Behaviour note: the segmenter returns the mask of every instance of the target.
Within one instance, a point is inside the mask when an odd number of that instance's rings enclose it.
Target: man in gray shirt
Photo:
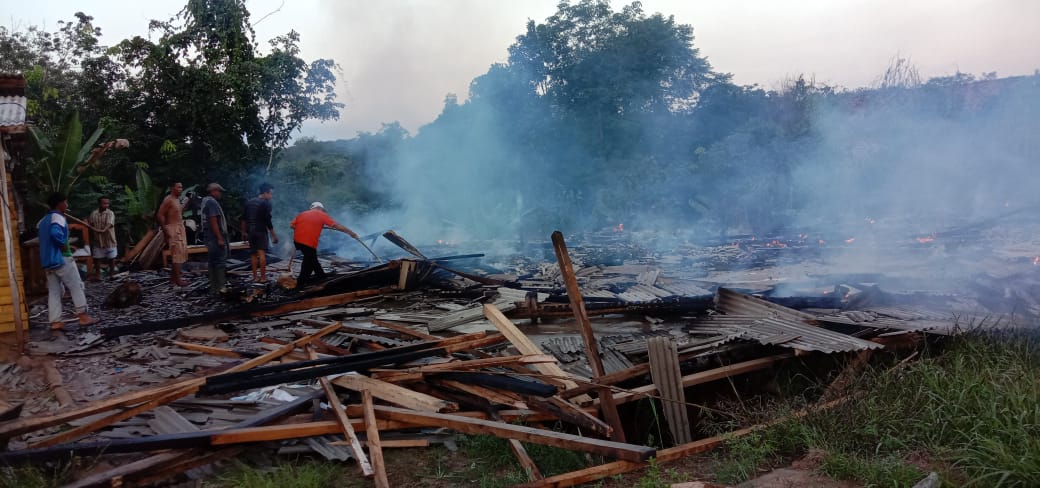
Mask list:
[[[203,232],[208,255],[208,270],[210,287],[209,294],[215,295],[226,291],[226,263],[228,252],[228,231],[226,218],[219,202],[225,190],[220,184],[214,182],[209,184],[206,189],[208,195],[202,201]]]

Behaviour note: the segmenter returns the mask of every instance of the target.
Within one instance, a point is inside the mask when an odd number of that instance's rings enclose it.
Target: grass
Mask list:
[[[71,464],[63,463],[52,469],[28,465],[17,467],[6,467],[0,468],[0,488],[46,488],[62,486],[70,481],[72,472]]]
[[[270,467],[257,468],[238,461],[229,469],[220,474],[215,481],[206,482],[205,486],[215,488],[325,488],[353,486],[367,486],[366,481],[358,478],[357,474],[344,471],[346,465],[337,463],[313,461],[299,462],[290,462],[286,461]],[[346,484],[351,480],[357,480],[356,484]]]
[[[454,474],[460,482],[465,481],[476,482],[483,488],[493,488],[511,486],[528,481],[527,475],[517,461],[506,440],[489,435],[465,436],[460,445],[461,450],[470,462],[468,469]],[[523,443],[525,448],[531,458],[538,467],[543,476],[547,477],[584,468],[592,464],[602,462],[583,453],[544,445]]]
[[[733,483],[747,479],[760,467],[767,466],[786,456],[817,449],[826,453],[819,470],[832,477],[858,481],[871,486],[909,486],[935,469],[949,486],[1019,487],[1040,486],[1040,338],[1023,334],[969,335],[950,339],[941,354],[933,354],[899,369],[880,367],[865,374],[849,390],[863,392],[863,396],[834,409],[773,427],[759,434],[729,442],[725,456],[719,460],[718,480]]]

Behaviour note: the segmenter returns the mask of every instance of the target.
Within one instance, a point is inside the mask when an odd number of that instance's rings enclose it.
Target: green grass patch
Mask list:
[[[476,481],[483,488],[493,488],[509,486],[528,481],[526,474],[517,461],[506,440],[489,435],[465,436],[460,445],[463,453],[470,462],[468,469],[457,474],[459,481]],[[543,475],[547,477],[584,468],[594,463],[603,461],[580,452],[548,446],[524,443],[524,447]]]
[[[214,480],[206,483],[206,487],[221,488],[324,488],[358,486],[367,486],[366,481],[359,478],[358,474],[344,472],[345,465],[338,463],[312,461],[284,462],[268,467],[254,467],[238,461]]]
[[[1040,486],[1040,339],[1034,336],[1004,334],[1000,336],[971,334],[949,339],[941,354],[928,354],[925,358],[896,369],[884,365],[865,373],[849,390],[863,394],[854,400],[829,411],[817,413],[798,421],[788,422],[728,444],[726,454],[720,458],[719,480],[733,483],[745,480],[759,467],[770,464],[776,457],[816,449],[827,453],[819,469],[836,478],[855,480],[873,486],[908,486],[935,469],[949,486],[1022,487]],[[774,418],[785,414],[775,407],[771,413]]]
[[[0,468],[0,488],[48,488],[61,486],[71,481],[72,469],[70,463],[63,463],[53,468],[33,466],[5,467]]]

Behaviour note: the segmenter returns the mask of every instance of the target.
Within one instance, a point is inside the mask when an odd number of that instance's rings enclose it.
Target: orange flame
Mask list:
[[[788,246],[785,243],[781,242],[775,239],[768,243],[767,242],[767,247],[771,247],[784,248]]]
[[[847,244],[851,244],[855,242],[856,238],[852,237],[853,238],[846,239],[845,242]]]
[[[1040,256],[1036,256],[1035,258],[1034,256],[1033,265],[1036,266],[1040,266]]]
[[[934,241],[935,239],[934,235],[930,235],[928,236],[922,237],[918,237],[917,236],[916,241],[923,244],[926,243]]]

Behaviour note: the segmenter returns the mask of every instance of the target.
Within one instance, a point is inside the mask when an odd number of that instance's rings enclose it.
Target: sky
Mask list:
[[[896,56],[909,58],[925,78],[963,72],[977,74],[996,71],[1000,76],[1031,74],[1040,67],[1040,0],[646,0],[641,3],[647,13],[660,12],[694,28],[695,45],[717,71],[731,73],[736,83],[776,88],[783,79],[802,74],[828,84],[854,87],[869,86]],[[266,49],[266,41],[294,29],[300,33],[303,59],[332,58],[342,68],[336,92],[346,106],[338,121],[305,123],[302,135],[325,139],[349,139],[361,131],[378,131],[382,123],[398,121],[413,134],[438,115],[449,92],[464,100],[472,79],[486,72],[490,64],[506,61],[508,46],[524,31],[527,20],[542,21],[556,11],[557,0],[246,0],[260,45]],[[93,16],[107,46],[136,35],[146,36],[149,19],[167,19],[183,7],[185,0],[153,0],[134,2],[110,0],[36,0],[28,4],[18,0],[0,0],[0,23],[10,29],[36,25],[53,30],[59,20],[69,20],[77,10]],[[613,1],[615,11],[627,2]]]

